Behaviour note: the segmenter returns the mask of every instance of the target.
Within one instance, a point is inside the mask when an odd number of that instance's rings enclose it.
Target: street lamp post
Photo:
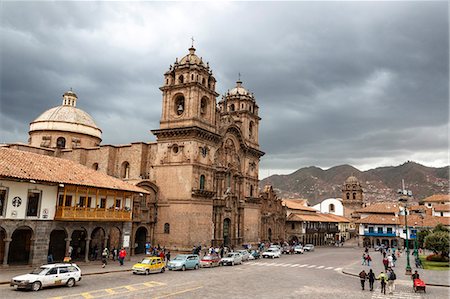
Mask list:
[[[404,181],[402,178],[402,189],[399,189],[398,192],[401,195],[399,199],[400,202],[404,202],[404,210],[405,222],[406,234],[405,239],[406,245],[407,263],[405,271],[405,275],[409,275],[409,277],[412,273],[412,270],[410,265],[410,261],[409,257],[410,253],[408,239],[408,234],[407,213],[407,205],[408,197],[412,197],[412,193],[410,190],[406,190],[405,187]]]

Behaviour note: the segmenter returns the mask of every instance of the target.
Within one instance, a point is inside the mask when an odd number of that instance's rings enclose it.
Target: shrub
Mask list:
[[[440,254],[430,254],[432,255],[428,255],[426,258],[427,261],[442,262],[447,262],[449,261],[448,257],[441,256]]]

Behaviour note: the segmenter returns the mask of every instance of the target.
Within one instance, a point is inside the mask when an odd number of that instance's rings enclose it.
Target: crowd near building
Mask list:
[[[5,144],[0,146],[0,264],[42,264],[50,254],[56,262],[69,255],[74,259],[86,261],[96,257],[106,247],[112,250],[124,247],[131,255],[145,253],[147,247],[159,245],[173,251],[189,251],[194,246],[228,246],[233,247],[264,242],[290,242],[319,245],[341,244],[349,239],[358,238],[361,244],[368,246],[384,243],[393,246],[401,245],[400,239],[414,238],[418,230],[442,223],[448,226],[450,213],[450,201],[448,196],[436,196],[425,199],[422,206],[405,209],[395,204],[368,204],[363,202],[363,187],[356,177],[350,176],[342,185],[342,198],[327,198],[311,208],[306,200],[281,200],[270,186],[258,189],[259,162],[264,153],[259,149],[259,109],[254,94],[245,88],[240,80],[218,100],[215,78],[209,64],[197,55],[193,45],[184,57],[177,59],[164,75],[162,90],[162,110],[159,128],[151,131],[157,137],[155,142],[139,141],[124,145],[102,145],[102,131],[88,113],[78,108],[78,96],[71,90],[64,93],[61,105],[47,110],[30,123],[28,143]],[[415,227],[405,236],[402,212],[407,213],[408,225]]]

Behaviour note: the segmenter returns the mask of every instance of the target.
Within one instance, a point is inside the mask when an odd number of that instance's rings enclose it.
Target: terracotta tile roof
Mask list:
[[[450,202],[450,195],[448,194],[436,194],[434,195],[433,195],[424,199],[423,202]]]
[[[434,227],[438,224],[440,223],[446,225],[446,226],[450,226],[450,217],[446,217],[434,216],[425,215],[423,218],[418,215],[408,215],[407,218],[408,227],[412,226],[427,227]],[[405,222],[405,220],[404,216],[400,216],[399,219],[400,224],[404,226]]]
[[[299,210],[315,212],[317,212],[317,210],[312,208],[305,205],[305,201],[303,200],[287,199],[283,199],[282,202],[288,209]]]
[[[433,206],[434,210],[434,211],[439,212],[450,212],[450,204],[438,204]]]
[[[371,214],[369,213],[382,214],[398,214],[399,210],[399,205],[395,203],[375,203],[355,211],[357,213],[366,213]]]
[[[366,217],[355,221],[355,223],[368,224],[388,224],[395,225],[399,224],[399,218],[393,215],[379,214],[373,214]]]
[[[71,185],[85,186],[92,187],[115,190],[127,191],[143,193],[148,193],[146,190],[127,183],[119,179],[110,176],[69,160],[12,149],[6,148],[0,148],[0,178],[9,178],[27,180],[34,180],[38,182],[46,182]]]
[[[346,222],[350,222],[347,218],[340,216],[328,214],[319,213],[313,214],[307,214],[291,213],[288,217],[287,221],[299,221],[320,222],[330,222],[335,223]]]

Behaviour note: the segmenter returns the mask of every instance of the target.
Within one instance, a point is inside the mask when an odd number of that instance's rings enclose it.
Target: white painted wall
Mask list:
[[[433,216],[446,217],[450,217],[450,212],[443,212],[442,216],[441,213],[442,212],[439,212],[433,211]]]
[[[341,199],[337,198],[328,198],[317,204],[313,206],[313,208],[323,213],[328,213],[337,215],[342,216],[344,216],[344,212],[343,205]],[[334,212],[330,212],[330,204],[334,204]]]
[[[54,218],[57,199],[57,194],[58,186],[52,186],[39,184],[35,184],[28,182],[19,182],[4,180],[0,180],[0,188],[7,188],[6,211],[3,216],[0,216],[0,219],[21,219],[44,220],[53,220]],[[28,191],[30,190],[42,192],[41,193],[40,203],[38,209],[38,217],[27,217],[26,215],[28,200]],[[13,206],[13,198],[20,198],[21,202],[20,206],[16,207]]]

